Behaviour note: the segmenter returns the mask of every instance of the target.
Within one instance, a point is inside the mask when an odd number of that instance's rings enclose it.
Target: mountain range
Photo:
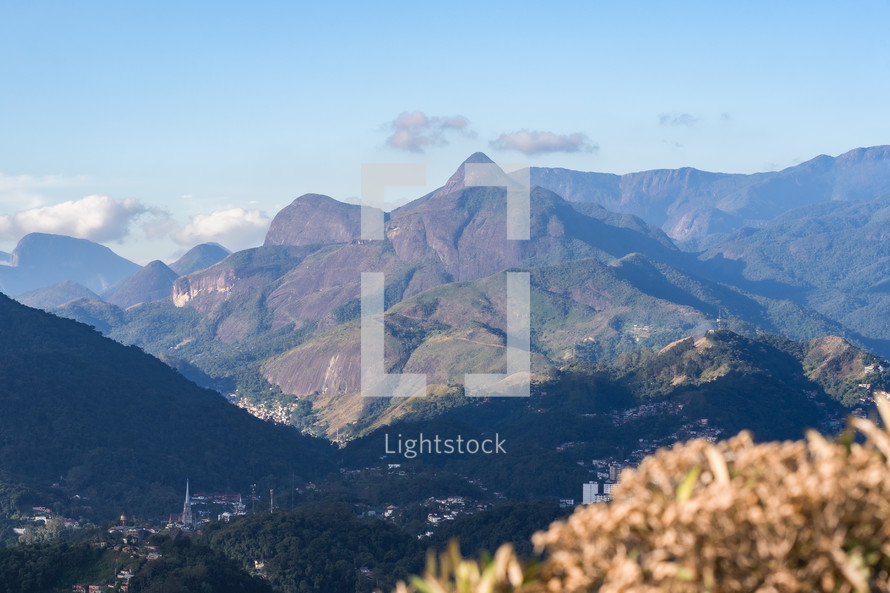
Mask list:
[[[827,202],[794,209],[758,228],[743,228],[724,238],[702,254],[701,258],[710,261],[730,262],[739,267],[745,278],[761,282],[779,282],[790,287],[798,302],[820,312],[862,335],[884,340],[890,335],[890,207],[890,191],[868,200]]]
[[[746,226],[756,226],[799,207],[834,201],[866,201],[886,193],[890,187],[890,145],[855,149],[836,157],[821,155],[798,165],[779,171],[745,175],[706,172],[688,167],[674,170],[656,170],[620,175],[534,167],[529,170],[531,183],[551,190],[570,201],[596,203],[612,211],[633,214],[661,228],[684,248],[707,246],[716,238]]]
[[[75,299],[84,298],[103,300],[124,308],[140,303],[170,298],[174,278],[208,267],[225,258],[230,252],[218,244],[201,244],[191,249],[169,267],[157,260],[142,267],[113,253],[110,249],[87,240],[41,233],[31,233],[22,238],[9,258],[9,265],[0,266],[0,291],[28,305],[43,308],[59,307]]]
[[[216,245],[201,245],[169,267],[158,261],[119,279],[114,287],[88,291],[87,276],[19,295],[18,299],[91,324],[108,336],[155,354],[193,379],[252,406],[289,406],[302,428],[329,435],[404,413],[404,405],[372,403],[359,395],[359,344],[361,272],[385,272],[387,372],[426,373],[433,390],[447,391],[462,383],[464,373],[504,372],[506,271],[528,271],[531,280],[532,370],[539,377],[574,360],[611,362],[627,351],[663,346],[720,326],[751,337],[765,331],[804,341],[834,334],[883,356],[890,356],[887,321],[890,268],[883,240],[890,148],[876,147],[817,159],[780,172],[730,176],[687,169],[614,175],[532,167],[530,241],[509,241],[506,235],[506,191],[501,187],[476,187],[467,183],[467,165],[492,163],[482,152],[471,155],[439,189],[385,215],[384,240],[368,241],[360,237],[361,207],[318,194],[302,195],[275,216],[262,247],[229,254]],[[0,282],[20,288],[41,276],[26,274],[29,250],[20,245],[12,255],[13,267],[0,267]],[[675,243],[706,246],[706,251],[683,251]],[[25,244],[52,244],[43,236],[29,236]],[[516,184],[501,171],[497,183]]]

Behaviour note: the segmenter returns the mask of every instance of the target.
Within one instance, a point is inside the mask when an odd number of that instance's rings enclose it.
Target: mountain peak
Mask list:
[[[189,274],[206,268],[220,261],[232,253],[228,249],[217,243],[203,243],[194,247],[175,262],[168,266],[180,276]]]
[[[297,198],[274,217],[265,239],[264,245],[286,245],[299,246],[349,242],[360,237],[360,227],[361,207],[354,204],[348,204],[320,194],[306,194]]]
[[[154,260],[146,265],[138,272],[126,280],[106,301],[124,309],[139,303],[165,299],[170,297],[174,281],[179,275],[160,260]]]
[[[353,205],[345,203],[323,194],[307,193],[296,198],[292,203],[292,205],[299,204],[309,205],[315,207],[320,207],[324,206],[336,208],[348,207]]]
[[[432,194],[432,197],[436,197],[446,195],[463,190],[473,185],[467,185],[466,180],[466,169],[467,165],[483,164],[489,164],[497,166],[487,155],[481,152],[475,152],[466,159],[451,176],[446,183]],[[515,181],[511,180],[498,166],[496,177],[498,181],[497,185],[507,186],[514,185]]]
[[[462,164],[473,163],[485,163],[494,164],[494,161],[489,158],[485,153],[481,152],[475,152],[466,159]]]

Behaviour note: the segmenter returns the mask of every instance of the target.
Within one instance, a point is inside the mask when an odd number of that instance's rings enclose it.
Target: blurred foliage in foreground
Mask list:
[[[715,445],[700,439],[660,451],[643,462],[638,469],[624,472],[613,503],[581,507],[569,519],[533,536],[535,547],[546,554],[541,567],[523,566],[509,545],[502,546],[493,559],[463,560],[454,546],[437,561],[430,557],[425,575],[398,585],[396,593],[601,592],[801,592],[808,591],[841,592],[890,591],[890,433],[867,420],[852,417],[849,431],[834,443],[811,431],[805,441],[755,444],[747,432]],[[890,425],[890,406],[882,395],[878,405],[886,425]]]

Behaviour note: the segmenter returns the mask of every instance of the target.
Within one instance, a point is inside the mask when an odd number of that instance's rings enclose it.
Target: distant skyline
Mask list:
[[[520,2],[420,4],[170,2],[0,3],[0,250],[10,251],[21,236],[32,231],[55,232],[96,240],[140,264],[159,258],[169,262],[198,242],[216,241],[233,250],[259,244],[274,214],[304,192],[322,193],[347,202],[358,200],[362,162],[426,162],[428,186],[388,191],[388,200],[399,203],[436,188],[472,152],[483,151],[496,161],[614,173],[689,166],[712,171],[746,173],[787,168],[821,154],[837,155],[857,147],[890,144],[890,42],[886,35],[890,2],[874,0],[848,5],[824,2],[718,4],[702,2],[558,2],[545,6]]]

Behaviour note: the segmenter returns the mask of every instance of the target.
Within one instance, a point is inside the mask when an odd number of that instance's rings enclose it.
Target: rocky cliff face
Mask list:
[[[473,174],[468,177],[467,166],[476,164],[485,165],[494,165],[495,163],[488,156],[481,152],[476,152],[469,156],[450,177],[443,186],[431,193],[428,197],[433,199],[442,196],[459,192],[469,187],[473,187]],[[494,173],[493,180],[502,182],[503,186],[513,185],[517,183],[498,168],[492,170]]]
[[[350,328],[335,332],[325,338],[300,347],[272,361],[266,366],[265,375],[269,381],[280,386],[285,393],[332,395],[356,392],[360,390],[361,359],[360,354],[360,331],[355,323]]]
[[[288,272],[276,283],[267,300],[267,305],[273,313],[273,330],[289,323],[318,320],[349,303],[357,303],[361,293],[361,273],[366,272],[382,272],[386,274],[389,286],[400,284],[390,296],[394,299],[402,299],[407,289],[407,279],[414,273],[411,267],[398,259],[391,246],[381,241],[369,242],[357,242],[335,247],[321,249]],[[341,322],[355,315],[345,314],[332,322]]]
[[[304,258],[315,250],[314,248],[268,246],[237,252],[211,267],[189,275],[178,278],[173,284],[172,299],[176,307],[190,306],[207,313],[225,301],[253,298],[300,263]]]
[[[236,277],[233,269],[215,270],[211,273],[198,274],[191,276],[181,277],[174,281],[172,292],[172,300],[175,306],[184,307],[190,303],[200,310],[210,309],[211,303],[221,300],[231,290],[235,283]]]

